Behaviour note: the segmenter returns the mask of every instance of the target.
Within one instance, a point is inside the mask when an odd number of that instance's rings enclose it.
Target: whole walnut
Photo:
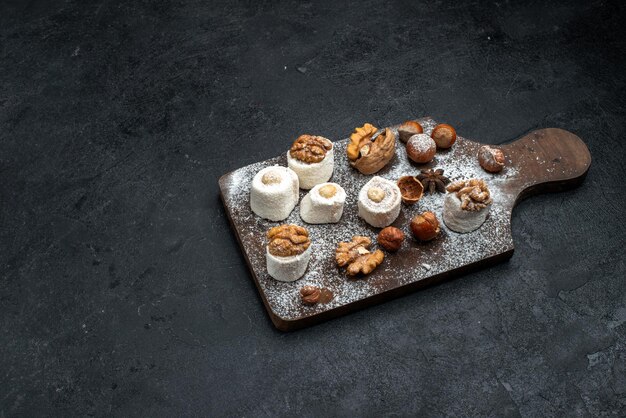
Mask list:
[[[393,252],[399,250],[403,242],[405,237],[403,232],[399,229],[392,226],[388,226],[380,231],[377,238],[378,244],[388,251]]]
[[[347,146],[346,151],[350,165],[356,168],[363,174],[367,175],[376,173],[384,167],[395,156],[395,135],[388,127],[373,140],[372,139],[378,130],[372,125],[367,123],[361,127],[356,128],[350,137],[350,142]]]

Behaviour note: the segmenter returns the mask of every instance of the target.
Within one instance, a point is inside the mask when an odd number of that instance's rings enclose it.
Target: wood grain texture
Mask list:
[[[247,186],[256,172],[262,168],[273,164],[286,165],[284,155],[234,171],[223,176],[219,180],[221,195],[227,214],[268,313],[277,328],[286,331],[292,330],[345,314],[508,259],[513,253],[514,247],[510,227],[511,212],[518,201],[533,194],[566,189],[580,184],[586,175],[591,159],[588,149],[582,140],[568,131],[550,128],[538,130],[501,147],[506,157],[506,167],[502,174],[489,174],[480,170],[475,155],[482,144],[460,137],[450,150],[440,151],[432,163],[421,165],[414,165],[408,161],[402,143],[398,142],[395,159],[377,175],[396,180],[399,170],[416,173],[418,169],[444,166],[447,170],[476,173],[487,179],[494,198],[490,217],[480,229],[469,234],[456,234],[442,225],[444,232],[437,240],[426,244],[417,243],[410,239],[398,253],[388,255],[383,265],[368,277],[358,281],[349,281],[332,260],[335,253],[328,249],[313,260],[304,278],[293,283],[280,283],[270,278],[265,271],[265,232],[269,226],[281,223],[271,223],[259,219],[251,212],[247,203]],[[310,307],[300,305],[296,294],[304,279],[313,271],[323,278],[325,284],[338,293],[358,290],[358,294],[326,305],[320,304]],[[370,176],[364,176],[349,167],[344,157],[346,140],[335,142],[337,158],[333,180],[346,187],[348,194],[353,196]],[[315,246],[316,232],[321,237],[327,236],[329,228],[345,229],[346,238],[354,234],[355,204],[348,199],[342,220],[335,226],[309,226]],[[403,206],[402,212],[393,225],[405,229],[417,208]],[[420,118],[419,122],[426,126],[426,133],[437,123],[430,118]],[[359,226],[372,237],[379,231],[361,221]],[[303,223],[299,218],[298,206],[285,222]],[[441,220],[440,211],[436,212]]]
[[[512,203],[512,207],[521,200],[534,194],[563,190],[579,185],[584,179],[591,163],[591,156],[587,147],[579,137],[568,131],[556,128],[547,128],[534,131],[527,135],[513,142],[501,147],[504,153],[509,156],[510,164],[519,167],[520,175],[509,183],[509,188],[516,197]]]

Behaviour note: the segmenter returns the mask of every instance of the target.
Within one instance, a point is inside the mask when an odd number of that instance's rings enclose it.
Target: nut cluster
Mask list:
[[[327,139],[320,136],[316,136],[305,134],[297,138],[290,150],[291,157],[306,163],[320,163],[325,157],[327,152],[332,149],[332,143]]]
[[[456,196],[461,200],[461,209],[469,211],[479,211],[492,203],[492,201],[488,187],[483,179],[471,179],[467,180],[459,180],[454,182],[447,186],[447,192],[456,193]]]
[[[272,228],[267,232],[268,244],[268,249],[269,253],[275,256],[282,257],[294,256],[304,253],[310,245],[310,241],[308,232],[306,228],[297,225],[289,224],[284,224]]]
[[[371,239],[363,236],[354,236],[350,242],[340,242],[336,251],[336,262],[341,267],[347,266],[347,275],[354,276],[361,274],[366,275],[372,272],[377,266],[381,264],[384,259],[384,253],[379,250],[372,252],[368,251],[371,244]]]
[[[366,123],[361,127],[357,127],[353,132],[350,137],[350,142],[347,147],[347,156],[349,160],[354,161],[359,157],[362,148],[370,142],[373,136],[377,132],[377,128],[371,124]],[[367,147],[364,151],[366,155],[370,148],[368,148]]]

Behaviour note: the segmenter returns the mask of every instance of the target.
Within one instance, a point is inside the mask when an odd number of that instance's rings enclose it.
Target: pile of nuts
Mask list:
[[[422,199],[425,192],[431,195],[447,192],[455,194],[461,202],[461,208],[468,211],[480,211],[493,201],[484,179],[459,180],[451,183],[442,169],[436,169],[431,165],[420,171],[418,175],[401,177],[396,181],[404,204],[411,205]],[[365,175],[376,173],[388,164],[395,155],[396,136],[389,127],[381,131],[371,124],[367,123],[352,132],[346,151],[349,164]],[[406,144],[406,152],[409,159],[418,164],[432,163],[438,149],[447,149],[453,146],[457,140],[457,134],[454,128],[447,124],[437,124],[429,135],[418,121],[409,120],[398,127],[398,136],[401,142]],[[339,267],[345,267],[348,276],[353,277],[363,276],[371,273],[383,262],[385,255],[380,249],[372,250],[372,239],[357,235],[347,242],[339,242],[335,252],[335,261]],[[308,249],[311,243],[307,229],[293,224],[285,224],[270,229],[267,234],[269,251],[272,255],[286,257],[302,254]],[[320,136],[302,135],[292,144],[290,156],[306,163],[316,163],[322,161],[334,145],[329,140]],[[440,223],[434,212],[426,211],[413,216],[407,228],[416,240],[422,242],[432,241],[441,235]],[[501,149],[485,145],[480,148],[477,155],[480,166],[489,173],[499,173],[505,166],[505,157]],[[377,244],[387,252],[398,252],[405,241],[405,233],[397,227],[387,226],[377,234]],[[300,290],[300,297],[303,304],[312,305],[330,300],[327,295],[333,295],[328,289],[306,284]],[[385,190],[372,186],[367,193],[368,199],[379,203],[385,199]],[[337,189],[332,183],[319,188],[320,196],[330,199],[337,193]],[[270,185],[280,183],[282,179],[278,173],[269,172],[262,177],[263,184]]]
[[[406,149],[407,155],[412,161],[422,164],[431,162],[435,156],[437,149],[448,149],[456,142],[457,136],[455,129],[451,126],[447,124],[440,124],[436,125],[429,136],[423,133],[423,128],[417,121],[405,121],[398,129],[399,134],[401,141],[406,143]]]

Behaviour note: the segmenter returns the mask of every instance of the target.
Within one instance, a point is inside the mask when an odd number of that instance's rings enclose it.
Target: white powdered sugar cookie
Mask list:
[[[362,188],[359,193],[358,202],[358,213],[366,222],[375,227],[381,228],[389,225],[394,222],[400,213],[401,205],[401,193],[396,183],[378,176],[375,176],[367,183]]]
[[[338,223],[341,218],[346,197],[345,190],[339,185],[335,183],[322,183],[313,187],[310,192],[305,195],[300,204],[300,216],[303,221],[310,224]]]
[[[298,202],[299,179],[294,171],[286,167],[276,166],[272,166],[263,169],[258,172],[253,179],[250,191],[250,207],[255,214],[263,218],[273,221],[280,221],[286,219],[292,211]]]
[[[321,136],[301,135],[294,143],[291,148],[287,153],[287,159],[288,167],[292,169],[297,175],[299,179],[299,187],[306,190],[313,188],[315,185],[326,182],[331,178],[334,167],[334,147],[331,141]]]

